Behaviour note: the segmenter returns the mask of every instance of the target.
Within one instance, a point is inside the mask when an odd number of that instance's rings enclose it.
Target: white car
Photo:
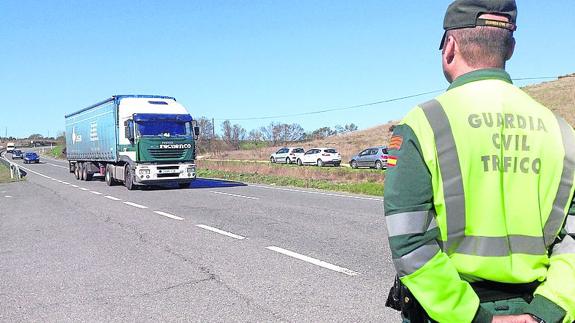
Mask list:
[[[298,165],[316,165],[320,167],[325,165],[329,165],[340,166],[341,162],[341,155],[333,148],[312,148],[306,152],[296,161]]]
[[[287,163],[285,164],[295,163],[305,152],[303,148],[299,147],[284,147],[273,153],[270,157],[270,162],[273,163]]]

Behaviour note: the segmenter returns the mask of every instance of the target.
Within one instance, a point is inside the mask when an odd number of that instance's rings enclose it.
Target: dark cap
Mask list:
[[[473,28],[477,26],[489,26],[507,29],[511,31],[516,31],[516,25],[517,9],[515,0],[455,0],[447,9],[442,27],[446,31],[455,29],[468,28]],[[479,16],[483,14],[494,14],[506,16],[510,22],[506,22],[490,19],[480,19]],[[446,34],[445,31],[439,49],[442,49]]]

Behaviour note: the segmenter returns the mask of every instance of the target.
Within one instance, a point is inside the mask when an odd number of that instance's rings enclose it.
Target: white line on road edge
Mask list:
[[[62,168],[67,169],[70,167],[60,166],[62,165],[57,165],[49,163],[47,163],[47,164],[52,166]]]
[[[154,211],[154,213],[170,218],[177,220],[183,220],[183,218],[164,212],[160,211]]]
[[[96,195],[102,195],[102,193],[95,191],[90,191],[90,193],[92,193]]]
[[[68,185],[72,185],[70,183],[63,181],[62,180],[62,184]]]
[[[210,191],[213,193],[217,194],[230,196],[244,198],[249,199],[258,200],[259,198],[247,196],[235,194],[229,193],[220,192],[216,191]]]
[[[78,186],[79,189],[84,191],[88,191],[88,189],[87,188],[79,187]]]
[[[73,187],[77,188],[80,186],[73,184],[69,184]]]
[[[214,232],[217,233],[240,240],[245,239],[245,237],[228,232],[212,227],[205,225],[199,224],[195,226]]]
[[[257,185],[253,185],[251,184],[247,187],[252,187],[268,189],[272,189],[286,191],[304,193],[315,194],[329,196],[337,197],[348,198],[363,200],[383,201],[383,199],[381,198],[376,198],[364,197],[347,195],[328,193],[312,191],[309,191],[293,189],[286,188],[272,187]]]
[[[105,196],[104,197],[111,200],[117,201],[121,200],[121,199],[111,196],[107,196],[109,195]]]
[[[145,206],[131,202],[122,202],[125,204],[135,207],[143,209],[145,209],[149,207]]]
[[[338,272],[351,276],[359,275],[359,273],[346,268],[340,267],[320,260],[303,255],[284,249],[277,247],[273,246],[269,246],[265,248],[279,253],[295,258],[311,263],[318,266]]]

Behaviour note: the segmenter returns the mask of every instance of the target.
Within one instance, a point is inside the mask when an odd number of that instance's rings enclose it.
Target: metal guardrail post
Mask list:
[[[4,157],[3,154],[4,151],[0,151],[0,161],[2,162],[9,167],[10,171],[11,179],[14,179],[16,176],[16,179],[20,180],[22,176],[21,177],[21,172],[19,166],[16,164],[11,162]]]

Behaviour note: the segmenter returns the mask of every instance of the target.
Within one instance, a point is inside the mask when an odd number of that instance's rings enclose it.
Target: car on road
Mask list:
[[[34,163],[39,163],[39,156],[34,152],[26,152],[23,157],[23,160],[25,164]]]
[[[284,163],[288,164],[295,163],[305,152],[304,148],[300,147],[284,147],[273,153],[270,157],[270,163]]]
[[[365,149],[356,155],[352,157],[349,163],[352,168],[365,167],[380,169],[384,169],[387,168],[388,151],[386,146],[379,146],[377,147],[372,147]]]
[[[331,165],[339,167],[341,163],[341,156],[335,148],[327,148],[312,148],[307,151],[300,157],[295,161],[299,166],[306,165],[316,165],[322,167],[325,165]]]
[[[23,158],[23,154],[21,150],[20,150],[17,149],[12,151],[12,157],[13,161],[15,159],[21,159]]]

